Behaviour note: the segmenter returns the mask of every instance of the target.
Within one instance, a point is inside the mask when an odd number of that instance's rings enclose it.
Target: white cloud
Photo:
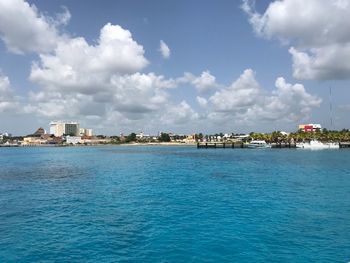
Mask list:
[[[252,5],[247,0],[243,0],[243,8],[250,16],[250,22],[257,34],[269,38],[277,38],[285,42],[293,42],[300,46],[322,46],[335,43],[346,43],[350,41],[349,29],[350,25],[350,20],[346,19],[350,14],[350,8],[349,1],[343,1],[342,5],[339,0],[289,0],[275,1],[271,2],[265,12],[262,14],[257,13]]]
[[[199,105],[204,108],[205,107],[207,106],[207,99],[203,98],[204,97],[197,96],[196,99]]]
[[[255,11],[253,6],[248,0],[244,0],[242,7],[245,12],[249,15],[249,20],[257,34],[263,37],[270,38],[277,38],[284,44],[291,45],[290,52],[293,58],[293,69],[294,77],[301,79],[340,79],[349,78],[350,74],[350,19],[350,0],[289,0],[275,1],[271,2],[265,12],[261,14]]]
[[[54,24],[58,26],[63,25],[67,25],[69,22],[71,18],[71,14],[68,9],[67,7],[63,6],[63,12],[56,15],[56,19],[53,22]]]
[[[191,73],[188,72],[184,73],[183,77],[177,79],[178,83],[189,83],[195,87],[200,93],[204,93],[215,89],[219,87],[220,85],[216,83],[216,77],[211,74],[210,71],[206,70],[201,73],[201,75],[197,77]]]
[[[186,101],[182,101],[180,104],[176,105],[172,105],[172,106],[167,108],[165,114],[161,116],[162,123],[167,124],[174,125],[179,125],[188,124],[198,120],[199,115],[196,113]]]
[[[117,25],[106,24],[101,30],[99,39],[97,45],[89,45],[84,38],[75,38],[60,42],[55,50],[53,54],[40,55],[41,63],[34,63],[31,70],[30,79],[38,84],[53,88],[58,87],[66,90],[75,89],[82,91],[89,92],[93,89],[97,88],[98,82],[104,81],[114,73],[124,74],[137,72],[145,67],[149,63],[144,56],[144,49],[133,40],[130,32]]]
[[[95,125],[104,123],[106,119],[118,119],[118,123],[112,123],[116,125],[122,123],[129,126],[131,122],[146,126],[152,124],[156,125],[173,123],[179,125],[196,118],[198,114],[184,101],[179,104],[172,103],[168,90],[177,86],[177,81],[152,73],[139,73],[149,64],[144,55],[144,48],[134,41],[130,32],[116,25],[107,24],[102,29],[96,45],[89,45],[84,38],[80,37],[68,39],[59,42],[53,52],[49,54],[39,54],[40,61],[33,63],[30,76],[31,81],[39,85],[40,91],[30,92],[29,103],[25,108],[26,112],[35,113],[45,118],[68,118],[93,120]]]
[[[11,111],[15,112],[20,109],[18,109],[18,97],[15,96],[11,87],[10,81],[8,77],[3,75],[0,72],[0,112]]]
[[[254,72],[250,69],[247,69],[229,88],[218,91],[210,98],[211,103],[215,106],[216,111],[222,111],[220,112],[230,111],[234,111],[251,106],[257,103],[262,91],[254,76]]]
[[[295,121],[307,117],[313,108],[319,106],[321,99],[308,93],[301,84],[287,84],[283,78],[276,79],[276,87],[272,92],[262,88],[255,78],[254,72],[248,68],[229,88],[218,84],[215,77],[207,69],[198,76],[186,72],[183,77],[173,80],[154,73],[142,73],[148,64],[143,47],[133,39],[131,32],[117,25],[107,24],[101,29],[99,37],[95,44],[90,44],[82,37],[71,37],[60,34],[58,28],[67,24],[71,16],[67,9],[54,18],[42,15],[34,6],[20,0],[0,1],[0,7],[5,7],[0,12],[0,35],[9,50],[16,53],[37,52],[40,58],[32,64],[30,79],[33,83],[38,85],[38,89],[29,93],[27,104],[21,104],[19,98],[14,95],[10,87],[10,82],[6,76],[0,76],[0,112],[22,107],[22,112],[36,114],[47,120],[59,118],[66,119],[77,119],[94,127],[121,127],[128,127],[153,130],[157,127],[195,127],[201,117],[222,123],[227,120],[231,123],[237,122],[282,121]],[[185,99],[176,104],[169,91],[182,83],[193,85],[201,96],[196,96],[197,103],[207,115],[200,116]],[[306,48],[304,52],[298,47],[290,50],[304,59],[296,61],[299,67],[304,66],[303,74],[315,75],[315,71],[308,71],[311,62],[303,58],[301,52],[312,53],[315,58],[322,58],[320,51]],[[160,50],[165,58],[170,57],[170,50],[162,40]],[[326,52],[323,59],[328,61]],[[3,25],[13,25],[8,27]]]
[[[129,75],[112,75],[108,81],[101,79],[101,81],[96,83],[96,88],[87,92],[83,91],[78,87],[73,86],[68,91],[64,82],[61,86],[55,86],[53,90],[50,86],[43,86],[42,91],[35,93],[31,92],[30,100],[32,104],[32,108],[36,108],[38,113],[45,116],[50,116],[61,117],[71,114],[82,117],[89,115],[105,116],[108,111],[117,111],[123,113],[127,118],[134,119],[140,119],[153,112],[161,111],[169,103],[166,89],[173,87],[173,81],[169,80],[165,80],[163,76],[157,76],[152,73],[147,74],[136,73]]]
[[[342,45],[337,44],[326,46],[328,47],[314,48],[309,50],[303,51],[298,50],[297,48],[292,47],[288,50],[292,56],[293,60],[293,75],[298,79],[318,79],[322,80],[333,79],[348,79],[350,76],[350,43]]]
[[[58,15],[56,20],[40,13],[35,6],[28,3],[22,0],[0,0],[0,36],[6,45],[9,51],[20,54],[27,52],[48,52],[52,50],[56,47],[57,42],[65,37],[60,35],[57,28],[60,24],[67,24],[70,18],[70,13],[65,7],[63,13]]]
[[[167,59],[169,58],[171,53],[170,49],[166,43],[162,40],[160,40],[160,46],[159,50],[161,53],[163,58]]]
[[[275,83],[276,89],[270,92],[261,88],[260,84],[256,81],[254,72],[250,69],[246,69],[243,73],[232,85],[217,92],[209,98],[209,107],[212,107],[209,118],[219,120],[234,120],[237,122],[243,122],[250,123],[262,121],[276,121],[293,122],[308,118],[313,108],[320,106],[321,99],[306,92],[303,85],[299,84],[287,84],[283,78],[278,78]]]

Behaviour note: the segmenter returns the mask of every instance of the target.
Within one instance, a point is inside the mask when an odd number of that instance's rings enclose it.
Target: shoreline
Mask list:
[[[187,143],[169,142],[156,142],[152,143],[127,143],[119,144],[117,145],[124,146],[195,146],[198,144],[194,143]]]
[[[87,145],[83,144],[67,145],[42,144],[24,145],[0,145],[0,148],[14,148],[14,147],[18,148],[39,147],[44,147],[42,148],[51,147],[58,147],[56,148],[63,147],[89,147],[118,146],[187,146],[196,146],[196,143],[182,143],[162,142],[159,142],[155,143],[130,143],[110,144],[95,144]]]

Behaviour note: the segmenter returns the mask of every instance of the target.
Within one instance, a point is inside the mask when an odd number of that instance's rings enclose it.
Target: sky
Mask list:
[[[184,134],[197,133],[217,133],[270,132],[275,130],[296,131],[299,123],[319,123],[327,129],[350,128],[350,96],[350,0],[290,0],[260,1],[244,0],[240,1],[178,0],[133,1],[51,0],[0,0],[0,131],[20,135],[33,133],[39,126],[48,129],[50,120],[78,121],[82,127],[94,129],[94,133],[113,135],[142,131],[147,134],[155,134],[161,131]]]

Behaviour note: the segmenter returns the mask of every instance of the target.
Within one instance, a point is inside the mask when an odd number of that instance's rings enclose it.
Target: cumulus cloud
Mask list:
[[[292,47],[289,49],[289,53],[292,55],[293,63],[293,76],[299,79],[317,79],[321,80],[338,79],[348,79],[350,76],[350,42],[347,44],[340,45],[338,44],[330,45],[326,47],[315,48],[305,51],[301,51],[296,48]]]
[[[58,14],[56,19],[41,14],[36,7],[22,0],[2,0],[0,3],[0,36],[10,52],[21,54],[28,52],[48,52],[52,50],[56,47],[57,42],[61,40],[64,36],[60,35],[57,27],[62,24],[67,24],[70,18],[70,13],[65,7],[62,14]]]
[[[180,104],[171,106],[166,109],[166,113],[162,117],[162,123],[167,124],[176,125],[187,124],[191,122],[197,121],[199,116],[186,101],[182,101]]]
[[[188,83],[194,86],[200,93],[204,93],[217,88],[220,86],[216,81],[216,77],[211,74],[210,71],[207,70],[202,72],[200,76],[196,76],[191,73],[188,72],[184,73],[184,76],[177,79],[178,83]]]
[[[277,78],[275,85],[276,89],[271,92],[262,88],[255,78],[255,74],[251,69],[247,69],[243,73],[237,80],[233,82],[231,86],[221,89],[209,98],[211,110],[209,117],[213,119],[221,119],[225,120],[232,119],[237,121],[250,123],[258,121],[274,121],[276,120],[289,122],[293,122],[308,118],[313,108],[320,107],[321,99],[316,96],[307,93],[303,85],[299,84],[289,84],[282,78]]]
[[[64,12],[56,14],[56,19],[51,22],[57,26],[64,25],[64,26],[68,24],[71,18],[71,14],[67,7],[64,6],[62,7],[63,11]]]
[[[207,99],[206,99],[203,97],[197,96],[196,98],[197,102],[200,106],[204,108],[205,107],[207,106]]]
[[[171,53],[170,49],[166,43],[162,40],[160,40],[160,46],[159,50],[162,55],[163,58],[167,59],[169,58]]]
[[[65,89],[80,89],[89,92],[89,90],[94,89],[98,83],[107,78],[114,73],[118,73],[123,74],[136,72],[144,68],[149,63],[144,56],[144,51],[143,47],[133,40],[130,32],[117,25],[112,25],[108,23],[101,30],[99,39],[96,45],[89,45],[83,37],[75,38],[60,42],[52,54],[40,54],[40,63],[34,63],[31,70],[30,79],[32,81],[51,88],[59,87]]]
[[[168,103],[168,94],[165,90],[174,86],[172,80],[165,80],[163,76],[158,76],[153,73],[145,74],[136,73],[124,75],[112,75],[109,80],[102,80],[94,84],[99,85],[93,90],[86,92],[79,87],[71,86],[70,90],[66,89],[67,87],[65,83],[60,86],[55,85],[54,89],[49,85],[43,87],[42,91],[35,93],[31,92],[30,100],[37,108],[39,113],[46,116],[52,116],[61,117],[67,114],[73,114],[79,116],[93,115],[104,116],[108,110],[121,112],[131,119],[138,119],[151,112],[158,111]],[[89,114],[83,110],[87,107],[91,109]],[[62,105],[61,110],[53,105]],[[85,108],[84,102],[88,104]],[[61,101],[65,103],[58,103]]]
[[[32,112],[47,118],[80,118],[91,118],[96,122],[100,122],[107,118],[116,118],[125,125],[130,121],[141,123],[157,120],[165,124],[181,125],[188,121],[192,121],[199,116],[186,101],[177,104],[173,103],[169,96],[168,90],[177,86],[177,80],[167,79],[163,76],[152,73],[139,73],[149,63],[144,56],[143,47],[134,41],[130,32],[116,25],[107,24],[101,30],[100,37],[96,45],[89,45],[84,38],[74,38],[61,41],[51,54],[39,54],[40,61],[33,63],[30,76],[30,80],[41,87],[40,91],[30,93],[29,104],[26,108],[28,112]]]
[[[277,38],[284,44],[291,46],[289,51],[293,59],[293,73],[295,78],[302,79],[340,79],[349,78],[350,74],[350,19],[350,1],[346,0],[311,0],[307,1],[297,0],[289,0],[275,1],[271,2],[266,10],[263,14],[258,13],[254,8],[251,1],[244,0],[242,7],[245,12],[249,15],[249,20],[255,32],[260,36],[270,39]]]
[[[10,81],[8,77],[3,75],[0,72],[0,112],[12,111],[16,111],[16,109],[18,106],[18,97],[15,96],[11,87]]]
[[[264,90],[256,80],[254,72],[248,68],[232,85],[226,87],[217,83],[216,77],[206,70],[198,76],[185,72],[182,78],[172,79],[151,72],[145,73],[145,69],[149,63],[145,56],[143,46],[135,41],[130,31],[119,26],[108,23],[101,30],[96,42],[92,44],[82,37],[72,37],[60,34],[59,28],[69,22],[71,16],[67,8],[53,18],[41,14],[34,6],[20,0],[0,0],[0,36],[9,50],[16,53],[35,52],[39,55],[37,59],[32,65],[29,80],[38,86],[35,90],[28,93],[27,103],[22,104],[20,99],[14,95],[8,77],[0,75],[0,111],[23,109],[22,112],[35,114],[48,120],[57,119],[77,119],[94,127],[129,127],[153,130],[157,127],[196,127],[200,118],[208,118],[217,122],[251,122],[280,120],[295,121],[307,117],[314,107],[318,107],[321,101],[318,97],[310,94],[299,84],[289,84],[282,78],[277,78],[274,91]],[[201,115],[194,110],[189,102],[181,98],[179,103],[172,98],[170,90],[183,83],[191,84],[198,90],[195,99],[205,114]],[[315,71],[306,71],[315,62],[306,60],[311,51],[316,59],[322,57],[317,49],[304,50],[298,47],[289,51],[298,53],[303,61],[298,67],[304,67],[303,74],[315,75]],[[170,50],[162,40],[159,48],[164,58],[170,57]],[[257,19],[262,19],[259,15],[247,9]],[[325,53],[322,61],[328,57]]]
[[[117,25],[106,24],[101,30],[99,39],[95,45],[88,44],[84,38],[80,37],[68,39],[60,42],[51,54],[39,54],[40,61],[33,63],[29,79],[40,86],[40,91],[32,92],[29,97],[30,106],[26,107],[27,111],[36,113],[47,118],[77,117],[104,118],[108,115],[122,114],[124,119],[133,120],[139,120],[165,113],[168,107],[175,107],[169,99],[167,90],[176,86],[176,81],[153,73],[140,73],[148,63],[144,55],[143,47],[134,41],[130,32]]]
[[[255,80],[254,73],[251,69],[247,69],[228,89],[224,89],[217,91],[214,95],[210,97],[210,102],[215,106],[215,110],[223,112],[228,111],[228,112],[237,110],[247,108],[254,105],[259,102],[260,96],[262,91],[257,81]]]

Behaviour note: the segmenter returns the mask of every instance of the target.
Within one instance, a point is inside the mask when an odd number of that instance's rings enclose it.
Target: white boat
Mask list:
[[[306,142],[298,143],[296,145],[297,148],[310,149],[339,149],[339,143],[323,143],[317,140],[311,140],[310,142]]]
[[[246,146],[249,148],[271,148],[271,145],[267,144],[264,140],[253,140]]]

